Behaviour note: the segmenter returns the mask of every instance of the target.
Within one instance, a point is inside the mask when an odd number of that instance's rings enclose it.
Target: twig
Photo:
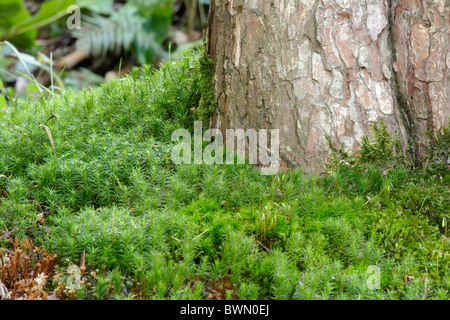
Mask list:
[[[7,230],[2,232],[4,233],[0,236],[0,240],[4,240],[8,238],[11,234],[14,234],[18,229],[19,228],[15,227],[14,226],[13,230],[9,231]],[[3,250],[7,250],[5,249],[1,249],[0,247],[0,251]]]
[[[269,253],[270,253],[270,250],[264,245],[259,241],[257,239],[257,243]]]
[[[191,240],[192,241],[196,240],[196,239],[204,234],[212,228],[212,226],[206,230]]]
[[[8,254],[13,255],[15,254],[11,251],[6,249],[0,248],[0,254],[2,252],[6,252]]]
[[[25,202],[33,202],[39,206],[40,212],[40,213],[44,215],[44,212],[41,206],[37,201],[33,200],[25,200]]]

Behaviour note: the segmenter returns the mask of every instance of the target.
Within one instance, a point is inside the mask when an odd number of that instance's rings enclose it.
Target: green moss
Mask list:
[[[432,173],[437,175],[444,176],[448,170],[450,166],[450,126],[437,132],[436,137],[432,138],[428,152],[428,156],[426,168]]]
[[[213,80],[215,72],[215,63],[209,57],[201,55],[198,60],[198,74],[199,90],[201,94],[197,110],[196,111],[198,117],[207,127],[209,124],[209,120],[212,114],[213,115],[217,108],[217,104],[215,100],[214,87]]]
[[[364,157],[335,158],[328,166],[328,173],[321,176],[304,174],[300,169],[283,171],[273,176],[265,176],[249,165],[174,165],[171,161],[171,133],[178,128],[191,128],[196,115],[190,111],[192,105],[212,111],[211,73],[200,73],[199,63],[209,64],[207,58],[187,52],[181,61],[167,63],[157,70],[147,66],[133,70],[128,77],[77,94],[70,92],[41,103],[17,101],[13,108],[0,110],[0,233],[14,231],[0,242],[2,248],[9,248],[14,237],[32,237],[36,244],[59,256],[57,269],[59,277],[51,286],[57,288],[57,281],[66,282],[70,275],[66,272],[68,265],[79,264],[84,250],[86,255],[86,281],[76,294],[79,299],[124,299],[124,289],[134,293],[127,298],[148,299],[206,299],[213,298],[290,299],[421,299],[450,298],[450,283],[447,226],[441,228],[443,220],[448,223],[448,170],[437,176],[429,170],[412,170],[400,164],[386,169],[378,159],[396,146],[386,136],[382,125],[379,138],[367,141]],[[381,271],[381,289],[370,290],[367,285],[369,266],[378,266]],[[38,125],[46,123],[51,132],[54,149],[46,131]],[[425,293],[423,285],[426,273],[430,290]]]

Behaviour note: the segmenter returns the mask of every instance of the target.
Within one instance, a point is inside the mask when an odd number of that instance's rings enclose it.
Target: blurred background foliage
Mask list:
[[[176,60],[181,57],[184,50],[194,48],[202,44],[202,31],[206,25],[210,0],[130,0],[126,1],[114,0],[1,0],[0,5],[0,91],[0,106],[6,104],[10,99],[40,97],[42,93],[49,94],[70,88],[77,90],[96,85],[126,74],[133,66],[147,64],[158,66],[168,59]],[[69,28],[69,20],[72,21],[78,11],[80,19],[79,28]]]

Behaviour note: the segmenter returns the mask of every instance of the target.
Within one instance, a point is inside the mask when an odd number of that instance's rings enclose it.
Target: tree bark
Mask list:
[[[208,48],[210,56],[216,63],[214,83],[218,107],[210,125],[223,130],[230,128],[280,129],[280,156],[285,167],[300,166],[311,171],[320,168],[330,155],[326,137],[330,138],[333,144],[349,150],[357,148],[362,136],[369,133],[371,123],[382,119],[392,133],[398,133],[403,149],[413,140],[417,159],[424,155],[428,143],[427,132],[434,134],[441,128],[448,126],[450,113],[450,59],[449,26],[450,2],[445,0],[213,0],[211,5]]]

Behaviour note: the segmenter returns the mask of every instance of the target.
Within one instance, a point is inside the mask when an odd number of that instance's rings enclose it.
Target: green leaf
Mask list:
[[[18,29],[17,34],[34,30],[49,24],[53,22],[66,15],[68,7],[74,4],[74,0],[51,0],[41,4],[39,9],[37,13],[31,16],[24,20],[18,25]]]
[[[23,32],[20,34],[17,33],[17,30],[20,23],[30,17],[30,13],[26,9],[22,0],[2,0],[0,4],[0,34],[1,40],[9,40],[18,47],[23,47],[27,48],[32,46],[37,36],[36,30],[28,32]]]
[[[19,12],[20,12],[23,7],[23,4],[21,0],[3,0],[0,4],[0,19],[8,18],[15,15]]]
[[[4,96],[0,94],[0,108],[2,108],[7,107],[7,104],[6,100]]]
[[[27,88],[27,92],[40,92],[40,89],[36,84],[32,83],[28,83]]]

